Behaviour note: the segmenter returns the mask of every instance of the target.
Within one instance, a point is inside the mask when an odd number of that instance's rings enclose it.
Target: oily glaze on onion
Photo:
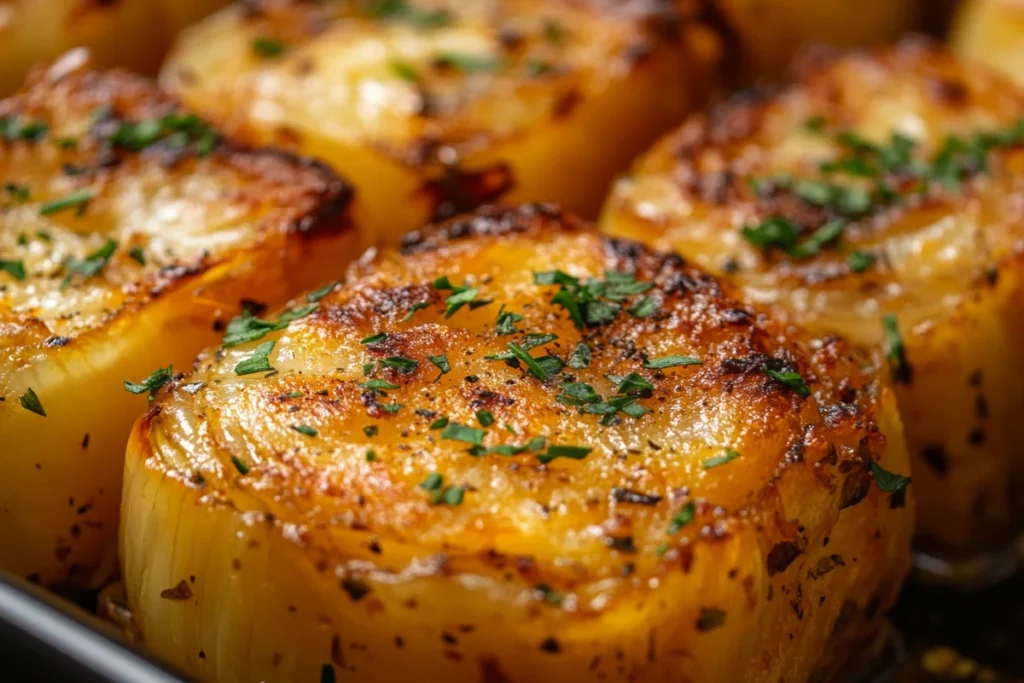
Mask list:
[[[22,92],[0,104],[0,287],[0,567],[43,583],[98,584],[114,569],[117,518],[125,444],[134,419],[147,407],[146,397],[125,391],[124,380],[138,383],[159,368],[187,371],[196,353],[219,337],[217,328],[238,311],[242,299],[273,305],[318,282],[354,251],[357,236],[347,225],[348,187],[323,167],[270,151],[242,151],[222,142],[207,125],[185,113],[150,83],[121,72],[67,71],[67,63],[36,75]]]
[[[816,339],[736,301],[725,286],[673,255],[655,254],[635,243],[600,237],[584,223],[542,205],[486,210],[407,237],[402,250],[368,254],[333,291],[320,290],[318,311],[241,345],[207,350],[191,374],[161,389],[152,408],[136,425],[129,447],[122,518],[123,576],[136,625],[146,646],[204,681],[253,681],[339,680],[580,681],[803,681],[853,669],[869,657],[870,643],[907,570],[914,503],[904,480],[908,464],[893,392],[836,338]]]
[[[952,556],[999,546],[1022,525],[1024,423],[1018,415],[1024,403],[1019,347],[1024,321],[1024,285],[1021,252],[1024,229],[1022,130],[1024,95],[1007,80],[979,66],[962,64],[933,46],[909,41],[892,49],[808,58],[789,85],[768,98],[738,97],[728,104],[692,119],[642,157],[617,185],[604,210],[601,224],[608,233],[640,239],[662,249],[674,249],[739,285],[748,299],[782,308],[791,319],[820,333],[836,332],[855,342],[889,350],[921,504],[919,531],[926,544]],[[780,219],[799,229],[792,245],[759,243]],[[864,170],[889,164],[889,171],[875,175]],[[831,222],[840,229],[825,241]],[[823,193],[822,184],[841,188]]]
[[[488,201],[553,201],[594,216],[615,174],[656,137],[704,101],[715,79],[718,38],[690,11],[663,0],[622,3],[521,0],[450,0],[378,2],[272,0],[238,3],[185,32],[163,68],[161,83],[190,105],[245,139],[301,151],[324,159],[352,179],[368,210],[367,243],[396,243],[400,235],[433,217],[447,217]]]

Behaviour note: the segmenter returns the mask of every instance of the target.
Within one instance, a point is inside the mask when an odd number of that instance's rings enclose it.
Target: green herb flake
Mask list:
[[[242,460],[236,456],[232,456],[231,461],[239,473],[244,476],[248,474],[250,470],[249,466]]]
[[[859,250],[854,250],[847,255],[847,263],[852,272],[857,273],[862,273],[869,269],[875,263],[876,258],[872,253]]]
[[[338,284],[338,282],[332,282],[319,289],[313,291],[307,294],[307,300],[312,303],[318,302],[332,292]]]
[[[496,334],[500,336],[514,334],[518,332],[513,323],[520,322],[524,319],[522,315],[507,310],[506,312],[503,305],[499,310],[496,323]]]
[[[431,422],[429,426],[429,430],[434,430],[443,429],[448,426],[449,422],[449,418],[441,416],[443,417],[438,418]]]
[[[905,507],[906,491],[907,486],[911,483],[912,478],[890,472],[881,467],[877,462],[872,461],[871,466],[871,471],[878,487],[882,492],[891,494],[890,507],[894,509]]]
[[[451,51],[442,51],[435,56],[435,63],[442,68],[451,68],[466,74],[491,72],[497,70],[503,66],[502,60],[495,55],[482,53],[471,53]]]
[[[620,394],[627,394],[636,391],[644,391],[654,389],[654,385],[639,374],[631,372],[617,383],[617,392]]]
[[[118,243],[112,239],[107,239],[101,247],[87,256],[82,260],[71,258],[66,259],[64,264],[67,269],[86,278],[94,276],[100,273],[116,250]],[[70,281],[71,273],[66,276],[62,287]]]
[[[139,265],[144,266],[146,265],[146,259],[144,251],[141,247],[137,246],[131,248],[128,252],[129,257],[136,261]]]
[[[365,454],[365,460],[368,462],[374,462],[377,457],[375,451],[371,450],[367,450]]]
[[[524,363],[530,372],[542,381],[547,381],[550,377],[550,375],[545,367],[536,359],[531,356],[520,346],[514,342],[508,342],[506,346],[516,359]]]
[[[490,426],[494,423],[495,419],[492,413],[486,410],[480,410],[475,413],[475,415],[479,423],[482,427],[486,428]]]
[[[262,36],[253,40],[252,45],[253,51],[259,56],[263,58],[271,58],[279,56],[285,51],[285,45],[281,42],[273,38]]]
[[[658,302],[652,297],[644,297],[627,309],[630,314],[637,318],[645,318],[649,317],[658,311],[660,306]]]
[[[325,663],[321,665],[320,679],[319,683],[336,683],[336,676],[333,665],[329,663]]]
[[[397,413],[404,405],[396,402],[391,402],[393,403],[378,404],[378,408],[379,407],[389,414],[393,415]]]
[[[149,376],[140,383],[136,383],[124,380],[123,385],[128,392],[135,394],[149,393],[149,401],[153,400],[158,390],[171,380],[173,376],[172,365],[163,368],[159,368],[151,373]]]
[[[435,491],[440,489],[443,484],[443,475],[435,472],[427,476],[419,485],[419,487],[426,491]]]
[[[276,341],[268,341],[259,344],[253,352],[251,356],[238,362],[234,368],[235,373],[240,376],[263,372],[269,372],[274,370],[269,361],[269,356],[275,345]]]
[[[81,215],[84,211],[89,202],[94,198],[94,192],[90,189],[83,189],[68,194],[63,197],[46,202],[40,205],[40,215],[45,216],[49,216],[68,209],[73,208],[77,209],[77,215]]]
[[[316,437],[318,435],[318,431],[312,427],[306,425],[300,424],[291,425],[291,428],[296,431],[305,436],[312,438]]]
[[[737,451],[726,447],[723,454],[706,459],[702,461],[702,467],[705,469],[710,469],[722,465],[740,457],[740,453]]]
[[[30,191],[28,186],[27,186],[9,182],[4,185],[5,191],[9,194],[12,199],[17,202],[25,202],[29,200],[30,196]]]
[[[828,120],[823,115],[814,115],[805,120],[804,125],[805,129],[810,132],[819,133],[823,130]]]
[[[583,369],[589,366],[592,358],[592,353],[590,348],[585,342],[579,342],[575,347],[569,357],[568,362],[569,367],[576,370]]]
[[[372,438],[378,434],[379,430],[377,425],[369,425],[363,427],[362,430],[367,438]]]
[[[430,305],[426,302],[419,302],[412,305],[410,309],[402,319],[402,322],[406,322],[410,320],[415,314],[418,311],[428,307]]]
[[[456,423],[451,423],[446,426],[441,434],[441,438],[475,445],[482,445],[486,432],[485,430],[470,427]]]
[[[686,504],[671,518],[667,533],[673,535],[679,531],[683,527],[694,521],[696,512],[694,503],[691,501]]]
[[[413,66],[407,62],[403,61],[394,61],[391,66],[397,76],[402,79],[414,83],[419,81],[419,74]]]
[[[26,276],[26,270],[22,260],[8,260],[0,259],[0,271],[6,272],[15,279],[19,281],[25,280]]]
[[[805,398],[810,395],[810,390],[804,379],[798,372],[786,371],[781,372],[763,366],[762,372],[780,384],[788,388],[796,393],[800,396]]]
[[[577,460],[583,460],[593,449],[593,447],[561,445],[562,446],[550,445],[545,453],[537,453],[536,457],[542,463],[546,464],[558,458],[565,458]]]
[[[378,361],[381,367],[393,368],[402,374],[409,374],[416,370],[419,365],[419,361],[401,356],[391,356]]]
[[[47,416],[39,398],[32,388],[30,386],[23,395],[19,396],[19,400],[20,404],[24,409],[44,417]]]
[[[450,364],[445,354],[437,356],[428,356],[427,360],[440,370],[438,375],[434,380],[434,382],[439,381],[442,376],[450,371]]]
[[[360,340],[360,344],[365,345],[371,345],[381,343],[387,338],[388,334],[383,332],[379,332],[368,336]]]
[[[452,506],[458,505],[463,502],[465,488],[462,486],[449,486],[443,491],[442,500],[445,504]]]
[[[752,244],[766,250],[773,248],[778,248],[788,252],[795,245],[799,235],[799,229],[791,220],[778,216],[773,216],[764,220],[758,225],[754,227],[743,227],[742,232],[743,236]]]
[[[910,383],[912,379],[912,369],[906,359],[903,339],[899,330],[897,318],[894,314],[886,314],[882,319],[884,338],[885,352],[895,381],[901,383]]]
[[[370,379],[359,384],[359,387],[373,390],[378,392],[382,391],[398,389],[400,386],[382,379]]]
[[[679,355],[671,355],[663,357],[648,360],[643,363],[643,367],[649,369],[664,369],[672,367],[683,366],[701,365],[702,361],[697,358]]]

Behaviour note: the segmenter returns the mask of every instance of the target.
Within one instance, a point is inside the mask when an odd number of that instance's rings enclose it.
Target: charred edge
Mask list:
[[[408,254],[436,251],[448,242],[479,236],[500,236],[525,233],[534,228],[537,220],[557,221],[561,229],[582,229],[583,222],[563,213],[561,209],[551,204],[525,204],[512,207],[493,205],[481,206],[472,213],[459,216],[443,223],[431,225],[404,235],[401,242],[401,253]]]
[[[456,165],[448,165],[443,168],[440,174],[425,181],[420,192],[427,197],[432,207],[431,221],[445,220],[485,204],[493,203],[515,186],[516,182],[511,168],[505,162],[473,170],[462,169]]]

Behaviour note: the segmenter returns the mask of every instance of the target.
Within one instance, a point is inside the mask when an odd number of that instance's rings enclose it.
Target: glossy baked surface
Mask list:
[[[674,249],[735,282],[752,301],[776,306],[792,319],[821,333],[832,332],[886,351],[895,377],[919,487],[922,534],[951,550],[968,551],[1003,542],[1022,519],[1017,494],[1024,472],[1018,445],[1024,437],[1017,415],[1024,402],[1018,381],[1022,291],[1021,248],[1024,229],[1021,195],[1024,96],[1003,77],[972,64],[962,64],[932,45],[910,41],[892,49],[808,58],[787,86],[768,96],[744,95],[691,120],[653,147],[618,184],[603,211],[602,225],[609,233],[641,239],[661,249]]]
[[[246,298],[281,303],[301,288],[317,283],[317,269],[355,254],[355,232],[346,228],[350,188],[323,167],[271,151],[243,151],[223,142],[205,123],[183,111],[150,83],[122,72],[94,72],[62,64],[38,73],[22,92],[0,104],[0,386],[0,566],[44,582],[101,580],[111,569],[124,446],[133,418],[146,407],[146,398],[127,393],[123,381],[141,382],[152,370],[173,363],[176,370],[187,370],[196,352],[218,337],[213,325],[226,323]]]
[[[161,389],[151,411],[137,424],[129,449],[122,533],[125,583],[136,623],[146,644],[205,680],[313,680],[324,665],[348,680],[407,680],[418,671],[456,680],[572,680],[770,681],[857,666],[906,569],[913,503],[901,478],[909,469],[892,392],[836,339],[816,340],[738,303],[723,286],[675,256],[654,254],[634,243],[601,238],[584,223],[547,207],[488,210],[406,238],[402,250],[367,255],[336,288],[293,301],[287,312],[317,299],[320,308],[278,331],[238,334],[201,356],[193,372]]]
[[[185,32],[163,69],[161,83],[234,134],[319,156],[352,179],[365,203],[371,226],[365,234],[367,242],[395,244],[401,234],[434,217],[446,217],[490,201],[554,201],[594,216],[614,176],[634,155],[703,101],[717,77],[718,37],[691,11],[662,0],[622,3],[521,0],[326,2],[271,1],[238,3]]]

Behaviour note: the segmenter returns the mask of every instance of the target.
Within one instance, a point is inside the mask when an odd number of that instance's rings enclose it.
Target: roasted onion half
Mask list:
[[[1022,267],[1024,155],[1024,96],[1006,79],[979,66],[962,64],[933,46],[909,41],[898,47],[807,59],[790,84],[770,97],[739,97],[688,122],[649,151],[617,185],[603,212],[602,225],[608,233],[642,240],[662,249],[675,249],[715,273],[727,275],[751,301],[777,306],[791,319],[819,333],[836,332],[851,341],[885,350],[894,377],[921,505],[918,523],[924,545],[953,559],[1000,546],[1021,527],[1024,483],[1024,422],[1018,418],[1024,402],[1019,345],[1024,326],[1024,271]]]
[[[322,680],[379,681],[731,681],[826,680],[861,663],[908,566],[913,513],[906,453],[893,391],[837,338],[816,339],[732,298],[729,288],[675,256],[654,253],[636,243],[601,237],[586,224],[545,206],[484,210],[408,237],[401,251],[369,252],[338,285],[316,291],[320,309],[245,344],[207,350],[190,374],[161,388],[150,411],[137,422],[129,445],[122,516],[123,578],[144,644],[200,679],[225,683]],[[301,297],[278,315],[306,304]]]
[[[398,237],[432,217],[446,217],[489,201],[556,201],[593,217],[615,175],[646,146],[704,101],[716,75],[718,38],[698,20],[665,0],[557,2],[541,0],[329,0],[315,3],[287,0],[237,3],[185,32],[163,68],[161,84],[229,131],[252,141],[310,153],[335,166],[353,181],[369,212],[367,243],[397,243]]]
[[[188,370],[197,352],[221,337],[215,328],[226,324],[246,298],[249,310],[279,304],[323,279],[356,250],[357,232],[347,227],[348,187],[323,167],[268,151],[242,151],[222,142],[209,126],[183,111],[147,81],[122,73],[75,70],[66,62],[36,76],[21,93],[0,104],[0,567],[45,583],[98,584],[115,568],[116,532],[125,446],[135,418],[147,408],[147,395],[180,370]]]

